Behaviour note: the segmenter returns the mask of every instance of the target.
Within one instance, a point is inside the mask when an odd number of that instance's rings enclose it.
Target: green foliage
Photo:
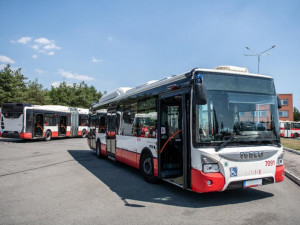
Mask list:
[[[294,114],[293,112],[294,116],[294,121],[300,121],[300,114],[299,110],[295,107],[294,108]]]
[[[5,102],[24,102],[25,100],[24,92],[26,91],[26,85],[25,81],[27,78],[21,73],[21,69],[13,70],[15,71],[12,70],[10,65],[8,64],[4,69],[0,71],[0,105],[1,105]]]
[[[0,106],[5,102],[17,102],[21,103],[25,102],[38,105],[43,105],[48,104],[70,106],[74,107],[89,108],[93,102],[98,101],[102,94],[96,90],[94,86],[88,86],[84,81],[79,84],[74,83],[71,87],[65,82],[61,83],[58,88],[52,86],[50,90],[44,89],[42,85],[38,83],[37,79],[33,81],[29,81],[26,83],[27,78],[21,73],[21,68],[14,71],[11,68],[9,64],[2,70],[0,70]]]

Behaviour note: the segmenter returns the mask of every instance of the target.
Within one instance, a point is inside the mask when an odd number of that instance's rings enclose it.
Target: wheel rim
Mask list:
[[[150,175],[152,174],[152,162],[151,158],[146,158],[148,159],[144,160],[143,165],[143,170],[145,174]]]

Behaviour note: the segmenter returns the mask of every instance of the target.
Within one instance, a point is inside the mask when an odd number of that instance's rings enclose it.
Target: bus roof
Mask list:
[[[169,76],[163,79],[159,80],[154,80],[146,82],[146,83],[133,88],[125,87],[121,87],[106,94],[101,97],[98,103],[93,104],[91,108],[96,108],[102,105],[104,105],[110,103],[114,101],[117,101],[135,94],[149,90],[158,87],[178,81],[183,79],[192,72],[190,71],[184,73],[176,75]],[[247,68],[243,68],[231,66],[219,66],[221,67],[217,67],[214,69],[210,69],[196,68],[195,71],[205,72],[212,73],[232,74],[249,76],[254,77],[258,77],[272,79],[272,77],[265,75],[249,73]]]

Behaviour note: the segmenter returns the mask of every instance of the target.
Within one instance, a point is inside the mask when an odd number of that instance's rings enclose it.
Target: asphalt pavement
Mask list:
[[[197,224],[214,225],[219,224],[242,225],[271,224],[280,225],[299,224],[300,218],[299,210],[300,206],[300,187],[288,178],[279,183],[252,188],[231,190],[222,192],[199,194],[183,190],[177,187],[164,182],[155,185],[145,182],[140,173],[135,169],[126,165],[106,159],[98,159],[93,151],[89,150],[85,139],[78,138],[60,139],[55,139],[49,142],[41,141],[4,140],[0,138],[0,224],[26,224],[37,225],[46,224],[121,224],[128,225],[153,224],[168,225]],[[295,172],[300,162],[296,154],[285,151],[285,163],[287,170]]]
[[[297,151],[292,149],[284,148],[284,155],[285,171],[285,175],[290,179],[300,186],[300,151]]]

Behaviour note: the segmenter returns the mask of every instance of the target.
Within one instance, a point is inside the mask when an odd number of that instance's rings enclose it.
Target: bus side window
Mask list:
[[[99,133],[105,133],[106,129],[106,117],[105,116],[101,116],[100,119]]]

